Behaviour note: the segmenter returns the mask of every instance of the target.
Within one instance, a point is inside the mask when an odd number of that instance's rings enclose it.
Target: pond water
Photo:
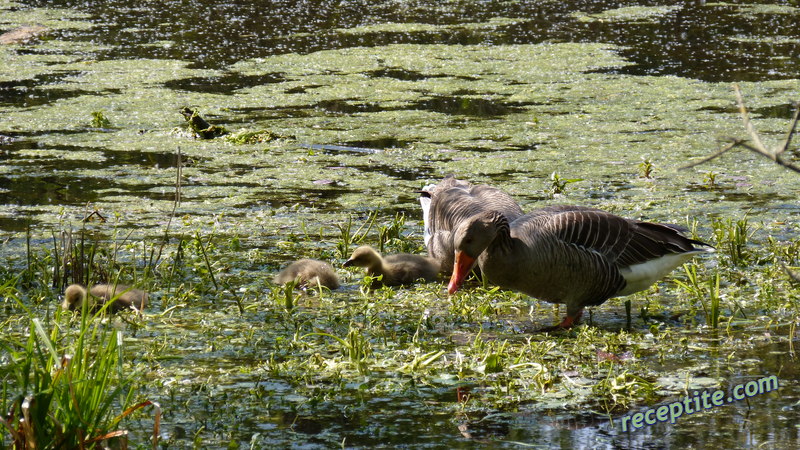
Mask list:
[[[0,1],[0,32],[35,23],[50,30],[27,44],[0,45],[0,248],[7,277],[25,268],[28,239],[40,256],[52,251],[54,235],[77,229],[118,251],[126,281],[135,281],[166,235],[162,274],[141,279],[154,294],[151,312],[125,329],[130,362],[143,381],[138,398],[157,400],[165,411],[161,439],[164,446],[344,447],[401,446],[451,447],[504,446],[647,448],[705,446],[792,448],[800,442],[800,394],[795,346],[800,294],[776,262],[797,267],[800,177],[741,149],[688,171],[679,168],[715,151],[727,137],[746,137],[730,83],[739,83],[756,128],[769,146],[784,140],[800,90],[800,7],[796,2],[424,0],[348,1]],[[347,287],[337,292],[302,297],[300,310],[281,310],[270,279],[287,261],[312,256],[340,265],[346,256],[338,246],[345,223],[376,222],[363,241],[392,251],[422,251],[417,189],[450,173],[509,191],[526,210],[554,202],[592,205],[635,218],[688,225],[709,242],[725,221],[749,220],[748,261],[739,264],[722,257],[697,262],[702,277],[722,272],[724,332],[704,326],[704,297],[693,298],[669,280],[634,298],[634,327],[626,332],[622,300],[595,309],[590,328],[556,337],[526,332],[549,321],[552,308],[517,294],[488,292],[447,298],[439,285],[366,294],[359,290],[360,274],[337,269]],[[781,390],[629,432],[620,431],[623,415],[677,400],[695,389],[726,389],[771,374],[779,377]],[[180,113],[187,106],[234,133],[269,130],[280,137],[255,143],[193,139]],[[369,369],[349,361],[332,340],[314,333],[363,337]],[[25,295],[34,310],[49,319],[59,293],[45,285]],[[153,419],[143,414],[126,424],[134,444],[146,445]],[[487,370],[487,359],[509,354],[505,372]],[[95,210],[109,222],[80,222]],[[553,174],[572,181],[555,193]],[[400,229],[384,243],[377,229]],[[102,112],[109,124],[93,123],[93,112]],[[4,301],[10,321],[19,311]],[[685,282],[690,277],[679,268],[674,278]],[[8,325],[9,336],[25,330]],[[463,391],[476,400],[457,400]]]

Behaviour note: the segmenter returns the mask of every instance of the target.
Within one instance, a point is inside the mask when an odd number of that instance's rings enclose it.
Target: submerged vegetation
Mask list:
[[[3,375],[6,388],[1,403],[12,419],[26,415],[25,399],[55,392],[51,410],[73,411],[75,419],[92,426],[73,428],[83,442],[127,434],[137,441],[151,439],[153,427],[164,426],[151,415],[126,410],[130,405],[159,403],[166,413],[195,417],[203,409],[205,429],[195,428],[190,432],[219,436],[205,443],[247,442],[257,434],[261,445],[287,444],[296,438],[333,446],[343,438],[354,444],[376,442],[367,435],[342,430],[329,438],[304,431],[294,437],[258,433],[245,422],[225,420],[234,404],[237,417],[254,416],[276,428],[320,427],[329,420],[361,421],[373,414],[372,402],[356,399],[402,395],[411,403],[433,396],[427,403],[437,414],[465,416],[464,426],[475,427],[482,417],[520,408],[550,414],[563,409],[595,411],[608,419],[625,413],[633,406],[653,405],[679,396],[687,389],[725,386],[741,368],[737,360],[769,343],[790,342],[795,330],[800,290],[781,269],[781,264],[796,266],[800,260],[800,240],[779,240],[760,229],[748,230],[745,218],[714,223],[714,243],[720,250],[746,247],[747,251],[724,251],[714,262],[701,260],[688,263],[669,280],[633,297],[632,303],[641,311],[627,330],[621,302],[611,301],[593,311],[597,320],[556,335],[532,332],[560,317],[554,306],[476,283],[465,291],[448,298],[439,282],[404,288],[370,288],[371,278],[339,270],[345,286],[339,291],[310,288],[303,294],[290,283],[276,287],[261,270],[242,270],[244,259],[232,257],[230,240],[220,234],[172,237],[160,260],[134,256],[154,254],[163,245],[157,241],[129,245],[103,273],[155,289],[160,299],[140,317],[128,313],[103,319],[59,311],[57,295],[41,283],[59,262],[49,250],[32,248],[32,273],[7,274],[3,280],[6,311],[15,312],[4,322],[11,359]],[[417,244],[417,237],[394,219],[369,216],[358,222],[306,232],[340,246],[383,241],[390,254]],[[87,384],[87,401],[57,393],[80,380],[99,380]],[[100,239],[88,245],[98,255],[120,254]],[[173,433],[189,423],[160,434],[163,445],[177,444],[183,438]],[[329,409],[333,404],[347,407],[348,415],[334,420]],[[342,261],[334,247],[311,255]],[[70,419],[54,414],[54,424],[69,427]],[[64,354],[73,354],[71,365],[59,362]],[[46,379],[51,384],[23,381],[27,378]],[[315,251],[313,239],[301,247]],[[89,422],[84,407],[96,412]],[[61,370],[83,370],[62,376]],[[45,325],[53,329],[49,336],[43,334]],[[26,287],[23,279],[38,280]]]
[[[220,29],[205,30],[198,60],[180,60],[197,49],[150,37],[127,4],[117,19],[0,1],[2,28],[40,22],[51,31],[35,44],[0,46],[1,146],[7,183],[1,183],[0,366],[3,446],[93,446],[234,447],[439,445],[454,447],[478,443],[550,442],[556,446],[643,446],[655,440],[679,447],[689,435],[730,446],[795,446],[800,392],[796,347],[800,304],[797,175],[773,164],[774,159],[796,166],[796,149],[779,145],[770,160],[752,152],[705,159],[719,138],[743,134],[729,85],[712,74],[661,77],[647,71],[626,42],[560,38],[557,30],[531,41],[534,21],[515,14],[526,2],[499,2],[506,17],[422,24],[429,7],[402,5],[420,23],[383,22],[358,26],[332,21],[324,32],[297,27],[270,39],[209,20],[196,20]],[[392,288],[340,267],[358,245],[371,245],[384,254],[424,252],[417,190],[449,174],[507,189],[527,210],[558,202],[595,206],[629,217],[688,226],[692,237],[713,243],[717,255],[692,261],[646,291],[591,309],[575,330],[553,334],[535,332],[560,318],[558,307],[475,281],[453,296],[439,282]],[[614,420],[634,409],[671,401],[707,388],[727,388],[750,376],[779,376],[780,392],[624,434]],[[718,3],[699,6],[637,7],[564,12],[569,28],[608,36],[607,24],[644,30],[672,21],[678,12],[734,16],[739,31],[742,17],[788,16],[784,33],[795,29],[797,10],[783,7],[780,12]],[[742,82],[754,124],[766,139],[784,143],[799,80],[789,77],[770,46],[769,57],[753,62],[763,78]],[[128,284],[152,293],[143,314],[73,314],[57,308],[66,285]],[[324,260],[336,268],[340,289],[273,284],[273,276],[291,261],[304,258]],[[186,120],[214,139],[199,139],[172,130],[186,126],[176,112],[187,104]],[[188,26],[183,15],[160,20],[159,30]],[[226,55],[211,54],[216,38],[227,39]],[[718,37],[751,43],[766,41],[755,35]],[[561,8],[562,2],[537,2],[537,8]],[[692,170],[677,169],[692,161],[706,164]],[[737,139],[728,150],[753,145]],[[435,5],[450,13],[456,4]]]

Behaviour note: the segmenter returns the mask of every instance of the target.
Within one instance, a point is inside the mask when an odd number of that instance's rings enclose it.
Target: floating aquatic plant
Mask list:
[[[251,131],[244,130],[225,135],[225,139],[235,144],[260,144],[269,142],[280,139],[296,139],[295,136],[288,135],[284,135],[268,130],[263,130]]]
[[[212,139],[229,133],[223,126],[213,125],[206,121],[203,117],[199,115],[198,111],[187,107],[185,107],[180,111],[189,125],[192,132],[198,137],[204,139]]]
[[[642,163],[639,163],[639,173],[641,178],[650,179],[653,177],[653,173],[655,169],[651,159],[642,157]]]
[[[558,173],[554,171],[550,175],[550,182],[549,193],[551,197],[564,194],[566,190],[567,185],[577,182],[584,180],[580,178],[576,178],[566,179],[561,177]]]
[[[91,126],[94,128],[108,128],[112,125],[110,121],[102,111],[95,111],[91,113],[92,117]]]

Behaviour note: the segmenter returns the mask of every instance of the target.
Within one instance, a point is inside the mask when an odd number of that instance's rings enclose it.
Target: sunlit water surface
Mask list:
[[[501,186],[519,198],[526,210],[553,200],[595,205],[638,218],[684,223],[695,217],[703,234],[713,217],[740,217],[746,210],[774,236],[792,237],[796,231],[798,178],[754,156],[736,152],[699,169],[679,171],[679,167],[718,148],[718,138],[744,135],[729,83],[740,82],[757,127],[772,144],[785,134],[792,102],[800,97],[800,9],[795,2],[755,3],[560,1],[191,1],[0,1],[0,30],[40,23],[51,31],[33,43],[0,47],[0,235],[10,266],[22,264],[27,227],[34,245],[50,246],[51,232],[81,227],[80,218],[97,208],[133,240],[161,236],[173,207],[178,148],[184,177],[174,232],[190,234],[200,227],[237,237],[245,250],[264,249],[269,260],[244,262],[236,270],[270,272],[297,256],[275,246],[288,232],[300,234],[298,221],[331,231],[353,213],[359,222],[374,210],[383,219],[405,212],[410,231],[421,235],[416,189],[449,173]],[[176,359],[162,362],[172,375],[152,391],[165,408],[162,439],[177,446],[238,444],[307,448],[345,446],[513,447],[519,443],[558,448],[637,448],[744,447],[792,448],[798,445],[800,397],[796,359],[785,341],[774,343],[768,335],[735,356],[687,353],[727,387],[773,373],[781,378],[781,391],[626,433],[601,413],[523,404],[509,410],[462,411],[452,384],[425,385],[401,378],[392,394],[376,396],[369,393],[376,380],[342,380],[329,398],[324,384],[314,399],[297,393],[291,382],[243,372],[222,384],[213,382],[215,370],[259,365],[264,354],[215,354],[202,332],[188,348],[171,350]],[[195,107],[211,122],[236,130],[269,129],[294,139],[243,145],[189,138],[178,110],[185,105]],[[580,178],[560,200],[549,198],[549,176],[556,170],[565,179]],[[206,320],[218,307],[207,297],[186,313],[185,324]],[[134,442],[147,440],[152,420],[130,425]],[[112,123],[106,129],[91,126],[92,111],[103,111]],[[638,176],[645,159],[656,168],[652,180]],[[151,330],[133,341],[152,339],[175,330]],[[110,236],[112,225],[89,225],[99,233]],[[718,183],[708,183],[707,173],[717,174]],[[255,316],[250,327],[265,327]],[[681,367],[662,367],[674,375]]]

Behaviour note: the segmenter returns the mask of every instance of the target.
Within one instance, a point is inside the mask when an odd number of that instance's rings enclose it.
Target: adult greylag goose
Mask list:
[[[628,295],[645,289],[683,263],[701,253],[714,251],[711,245],[685,237],[677,226],[626,219],[600,210],[568,206],[557,206],[535,211],[511,221],[499,212],[484,212],[462,223],[454,232],[455,262],[448,289],[450,295],[459,289],[468,273],[476,263],[490,282],[504,288],[519,291],[549,302],[567,304],[567,317],[556,328],[569,328],[577,322],[586,306],[600,305],[612,297]]]
[[[87,291],[85,287],[79,284],[72,284],[66,288],[62,308],[73,311],[82,309],[83,303],[88,301],[92,302],[88,306],[90,311],[97,310],[110,300],[114,299],[114,303],[110,307],[111,312],[116,312],[127,309],[133,309],[141,311],[145,308],[148,298],[147,292],[124,285],[120,284],[115,285],[109,284],[97,284]]]
[[[332,290],[339,288],[339,280],[334,270],[328,263],[313,259],[301,259],[292,263],[284,269],[275,277],[274,282],[277,284],[284,284],[291,281],[295,281],[298,287],[315,287],[320,285]]]
[[[502,190],[486,185],[473,185],[468,182],[457,179],[450,175],[436,185],[425,186],[421,191],[420,202],[423,210],[424,232],[424,240],[429,256],[439,261],[441,269],[444,273],[449,275],[454,261],[453,231],[463,222],[475,215],[487,211],[498,211],[512,221],[525,214],[513,198]]]
[[[420,279],[427,281],[436,281],[440,268],[438,262],[432,258],[419,255],[401,253],[383,257],[374,249],[369,246],[361,246],[356,249],[348,260],[344,263],[344,267],[356,266],[365,267],[368,275],[373,276],[383,275],[381,280],[375,280],[372,287],[377,287],[381,285],[394,286],[410,284]]]

